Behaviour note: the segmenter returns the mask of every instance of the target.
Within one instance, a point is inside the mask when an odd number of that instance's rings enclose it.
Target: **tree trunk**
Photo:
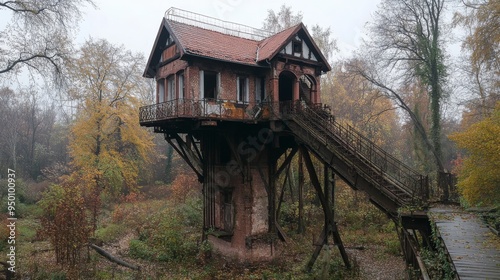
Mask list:
[[[132,264],[130,264],[112,255],[108,252],[106,251],[102,248],[98,246],[93,244],[89,244],[89,247],[93,249],[98,253],[106,258],[112,262],[125,267],[135,270],[140,270],[140,267]]]

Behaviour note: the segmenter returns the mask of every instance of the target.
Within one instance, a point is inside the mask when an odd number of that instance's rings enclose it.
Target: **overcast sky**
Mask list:
[[[284,1],[264,0],[245,1],[241,0],[208,0],[204,1],[188,0],[176,1],[154,0],[141,1],[121,0],[95,0],[98,9],[90,8],[85,9],[84,21],[80,25],[80,32],[77,40],[80,44],[90,37],[97,38],[104,38],[116,45],[123,45],[130,50],[143,53],[146,59],[149,55],[159,26],[166,10],[172,6],[178,8],[229,21],[260,28],[267,15],[267,11],[271,9],[277,12]],[[325,27],[331,27],[334,37],[337,41],[342,54],[346,55],[359,44],[365,23],[370,20],[380,0],[330,0],[326,1],[314,0],[301,1],[287,0],[286,5],[291,6],[294,13],[301,11],[303,15],[303,22],[309,27],[315,24]]]

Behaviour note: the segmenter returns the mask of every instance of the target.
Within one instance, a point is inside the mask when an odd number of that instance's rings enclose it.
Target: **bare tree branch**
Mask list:
[[[34,70],[40,77],[61,79],[63,72],[63,62],[71,52],[71,43],[69,39],[78,22],[81,18],[81,8],[86,4],[94,5],[92,0],[22,0],[18,1],[0,1],[0,15],[12,16],[9,23],[0,31],[0,79],[7,79],[18,74],[20,69]]]

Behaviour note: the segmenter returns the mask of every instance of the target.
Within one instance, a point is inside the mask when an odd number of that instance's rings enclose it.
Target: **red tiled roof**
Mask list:
[[[302,26],[302,24],[295,25],[261,41],[252,40],[229,35],[214,31],[174,21],[167,21],[174,35],[182,46],[185,53],[233,62],[253,65],[257,65],[257,62],[272,58],[294,34],[298,32]]]
[[[285,45],[294,35],[303,30],[313,46],[319,52],[320,60],[326,64],[322,66],[329,71],[329,66],[310,36],[302,23],[289,28],[269,37],[259,41],[244,38],[227,34],[164,18],[161,25],[146,67],[144,74],[145,77],[154,77],[156,70],[156,66],[154,63],[160,59],[162,50],[161,46],[165,44],[170,33],[174,38],[181,50],[181,55],[185,54],[236,63],[254,66],[259,66],[267,59],[271,60]]]
[[[303,24],[298,24],[282,31],[276,34],[261,41],[258,46],[259,48],[259,54],[258,61],[262,61],[266,59],[271,59],[276,53],[280,51],[284,44],[294,35],[299,31]]]
[[[245,64],[256,65],[256,54],[257,46],[259,42],[252,40],[224,34],[219,32],[213,31],[190,25],[173,21],[167,21],[167,23],[183,49],[185,53],[221,60]]]

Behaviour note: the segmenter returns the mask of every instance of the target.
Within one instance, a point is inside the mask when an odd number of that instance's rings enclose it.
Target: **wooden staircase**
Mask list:
[[[328,111],[319,106],[308,105],[304,102],[296,102],[281,116],[291,131],[295,134],[299,141],[318,157],[322,161],[327,164],[354,189],[363,191],[367,193],[371,202],[395,219],[398,215],[398,209],[402,207],[424,207],[428,198],[428,178],[420,174],[383,150],[350,126],[339,124]]]

